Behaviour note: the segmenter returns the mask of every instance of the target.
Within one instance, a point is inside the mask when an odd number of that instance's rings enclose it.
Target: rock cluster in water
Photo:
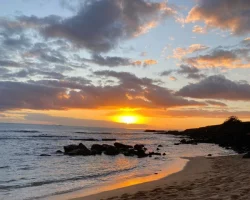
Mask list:
[[[142,144],[137,144],[133,146],[120,143],[117,142],[113,144],[115,145],[103,144],[93,144],[90,149],[85,146],[85,145],[81,143],[77,145],[75,144],[64,146],[64,153],[65,155],[76,156],[85,156],[96,155],[100,155],[103,153],[107,155],[114,156],[119,154],[123,154],[125,156],[137,156],[138,158],[151,157],[153,156],[151,155],[159,155],[157,156],[163,155],[167,155],[164,153],[162,154],[158,152],[147,152],[147,148]],[[160,144],[158,147],[162,147]]]

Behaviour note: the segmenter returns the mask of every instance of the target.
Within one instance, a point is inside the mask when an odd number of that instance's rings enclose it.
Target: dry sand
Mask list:
[[[242,159],[242,156],[238,155],[239,156],[213,157],[206,158],[202,157],[192,158],[182,171],[171,175],[163,179],[119,189],[114,190],[80,198],[76,198],[73,200],[205,200],[228,200],[233,199],[246,200],[250,200],[250,159]]]

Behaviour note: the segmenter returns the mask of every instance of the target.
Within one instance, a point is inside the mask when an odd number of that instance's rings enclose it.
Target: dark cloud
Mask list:
[[[127,66],[132,64],[130,59],[126,58],[118,57],[112,57],[108,56],[104,57],[100,55],[96,54],[94,54],[93,56],[92,54],[92,59],[90,60],[89,61],[93,63],[97,64],[101,66],[115,67],[122,66]]]
[[[19,67],[20,65],[20,63],[14,62],[16,61],[4,60],[0,60],[0,67]]]
[[[61,81],[59,80],[45,80],[29,81],[29,83],[4,81],[0,82],[0,92],[1,96],[0,100],[1,110],[22,109],[32,109],[41,110],[52,109],[57,110],[75,108],[87,108],[91,109],[98,108],[119,108],[123,107],[140,108],[163,108],[183,106],[206,106],[207,104],[183,98],[174,94],[174,92],[166,88],[159,86],[159,81],[146,78],[139,78],[132,74],[125,72],[103,71],[98,71],[94,73],[101,80],[106,80],[102,77],[111,78],[115,78],[119,81],[112,85],[108,84],[103,86],[98,86],[94,85],[88,80],[78,77],[68,77]]]
[[[178,91],[177,94],[182,96],[189,97],[205,99],[214,99],[235,100],[240,100],[249,101],[250,99],[250,85],[246,83],[235,82],[225,78],[224,76],[216,75],[214,76],[210,76],[204,79],[197,83],[190,84],[186,86],[185,86]]]
[[[231,49],[226,47],[219,47],[212,50],[212,51],[205,55],[201,55],[193,57],[191,57],[183,59],[183,62],[196,67],[199,68],[212,67],[216,67],[237,68],[246,68],[250,67],[249,62],[249,49],[247,49],[243,47],[239,47]]]
[[[172,74],[173,73],[182,74],[186,76],[186,78],[193,79],[200,79],[205,77],[205,75],[201,73],[199,69],[193,66],[184,65],[180,65],[179,69],[175,70],[170,70],[164,71],[160,73],[160,76],[168,76]],[[170,77],[172,79],[173,79],[173,75],[172,78]],[[175,77],[174,79],[176,79]]]
[[[22,35],[18,35],[17,37],[12,37],[6,36],[4,39],[2,43],[5,47],[10,48],[13,50],[19,49],[22,48],[26,48],[31,46],[31,41],[26,36]]]
[[[158,22],[166,17],[174,14],[174,11],[165,4],[167,3],[162,3],[150,2],[142,0],[116,0],[118,1],[110,0],[90,0],[85,2],[83,7],[78,11],[76,15],[59,21],[58,18],[48,18],[26,17],[22,16],[21,20],[27,23],[48,23],[49,25],[43,30],[43,34],[47,37],[65,38],[71,41],[76,45],[80,47],[83,47],[93,52],[106,52],[113,48],[122,40],[131,38],[141,34],[154,27]]]
[[[249,0],[208,0],[199,0],[198,5],[191,9],[187,17],[187,22],[202,21],[209,27],[220,28],[224,30],[229,30],[238,35],[242,34],[246,34],[250,33],[250,4]]]
[[[200,79],[205,77],[205,75],[200,73],[200,70],[198,68],[191,66],[184,65],[180,65],[180,69],[178,70],[177,71],[178,74],[182,74],[187,75],[187,78],[194,79]]]
[[[171,75],[174,71],[175,70],[167,70],[162,72],[161,71],[160,76],[167,76]]]

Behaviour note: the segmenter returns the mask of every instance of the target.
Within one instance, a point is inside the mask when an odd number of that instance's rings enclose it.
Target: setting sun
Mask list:
[[[139,119],[135,116],[120,116],[119,119],[120,122],[128,124],[133,124],[137,122],[138,120]]]

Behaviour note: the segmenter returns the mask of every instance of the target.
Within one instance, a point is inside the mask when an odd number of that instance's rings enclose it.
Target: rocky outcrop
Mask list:
[[[199,143],[213,143],[218,145],[227,149],[231,149],[239,153],[245,153],[250,151],[250,122],[241,122],[237,117],[231,116],[233,117],[228,118],[225,122],[219,125],[215,125],[191,129],[188,129],[184,131],[169,131],[160,134],[169,134],[179,136],[185,136],[187,139],[181,139],[179,143],[175,143],[175,145],[184,144],[191,144],[195,145]]]
[[[160,156],[162,154],[158,152],[157,153],[153,152],[151,152],[147,153],[147,148],[142,144],[137,144],[133,146],[120,143],[117,142],[113,144],[115,145],[103,144],[93,144],[89,150],[85,145],[84,146],[81,142],[79,145],[71,144],[73,145],[64,146],[64,153],[65,155],[74,156],[85,156],[96,155],[100,155],[103,153],[110,156],[115,156],[119,154],[123,154],[125,156],[129,156],[134,157],[132,156],[137,156],[138,158],[151,157],[154,155]]]

